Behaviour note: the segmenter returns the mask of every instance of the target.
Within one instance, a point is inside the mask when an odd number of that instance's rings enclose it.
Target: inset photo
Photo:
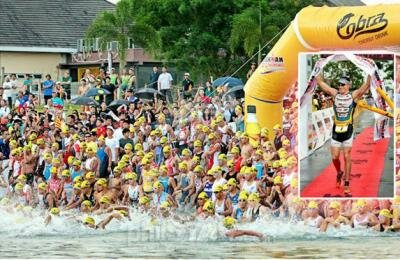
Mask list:
[[[394,192],[395,171],[394,166],[394,139],[393,134],[395,103],[394,97],[395,83],[394,78],[395,72],[394,55],[388,52],[380,53],[303,53],[299,55],[299,127],[300,189],[300,197],[315,198],[327,197],[388,198],[393,198]]]

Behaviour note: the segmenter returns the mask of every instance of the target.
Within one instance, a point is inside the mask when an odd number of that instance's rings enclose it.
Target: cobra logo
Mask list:
[[[364,17],[364,15],[360,15],[357,19],[353,13],[348,13],[342,17],[339,21],[337,25],[337,29],[336,30],[338,35],[341,39],[346,40],[351,38],[355,38],[364,34],[374,33],[382,30],[386,28],[388,24],[388,20],[385,17],[385,13],[381,13],[368,17]]]

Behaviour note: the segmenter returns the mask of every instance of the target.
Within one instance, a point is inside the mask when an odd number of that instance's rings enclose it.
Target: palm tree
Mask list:
[[[146,49],[154,54],[159,48],[160,42],[160,38],[156,30],[151,26],[140,21],[140,18],[135,16],[136,13],[135,8],[135,1],[127,0],[122,0],[117,3],[115,11],[104,11],[98,15],[86,31],[86,39],[98,38],[100,42],[100,49],[105,50],[108,42],[114,41],[118,41],[118,52],[120,63],[120,69],[124,68],[126,64],[126,50],[127,52],[129,38],[133,39],[134,43]]]
[[[262,46],[272,38],[292,20],[291,16],[285,9],[270,5],[275,4],[275,2],[270,3],[265,0],[258,0],[258,3],[251,6],[245,9],[240,13],[234,16],[233,19],[231,34],[229,41],[230,49],[234,52],[242,48],[247,56],[252,56],[257,47],[260,51]],[[258,57],[258,61],[261,62],[261,51]],[[273,46],[274,41],[271,45]]]

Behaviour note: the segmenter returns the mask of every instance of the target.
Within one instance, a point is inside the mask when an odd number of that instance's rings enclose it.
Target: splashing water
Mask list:
[[[45,227],[43,213],[36,209],[26,212],[7,212],[3,206],[0,210],[0,240],[4,241],[0,246],[0,254],[4,257],[35,257],[39,256],[54,257],[159,257],[167,258],[180,257],[212,258],[225,257],[308,257],[355,257],[365,254],[371,257],[383,258],[400,252],[394,245],[399,238],[394,235],[384,234],[364,229],[359,230],[346,227],[339,229],[328,229],[328,233],[321,233],[313,228],[305,226],[302,222],[293,223],[286,219],[273,218],[265,219],[260,219],[252,223],[240,224],[236,227],[240,229],[256,230],[266,235],[267,240],[263,242],[251,237],[242,237],[232,240],[225,237],[225,230],[220,221],[209,219],[183,222],[172,219],[154,219],[133,209],[131,211],[131,221],[122,221],[112,220],[105,230],[95,230],[86,227],[70,216],[54,217],[49,225]],[[105,216],[94,216],[97,224]],[[368,249],[368,242],[375,246]],[[393,249],[387,251],[388,246]],[[321,251],[321,246],[326,248]],[[372,252],[366,252],[375,248]]]

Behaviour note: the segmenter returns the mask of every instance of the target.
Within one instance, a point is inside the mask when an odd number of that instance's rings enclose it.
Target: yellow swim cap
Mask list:
[[[258,193],[251,193],[248,198],[248,201],[251,201],[249,202],[253,201],[257,202],[260,201],[260,198]]]
[[[82,182],[83,180],[82,176],[76,176],[73,180],[74,183],[78,182]]]
[[[238,199],[240,200],[244,200],[247,201],[248,199],[247,193],[245,192],[240,192],[239,195]]]
[[[182,150],[182,156],[190,156],[191,153],[189,149],[186,148]]]
[[[42,190],[46,190],[47,188],[47,184],[43,182],[38,184],[38,188]]]
[[[139,204],[142,205],[149,204],[150,203],[150,199],[148,197],[144,196],[143,196],[139,198]]]
[[[124,163],[128,163],[130,160],[130,159],[129,155],[125,154],[124,154],[121,159],[121,161],[126,162]]]
[[[141,143],[136,143],[134,147],[134,150],[137,151],[143,151],[143,147]]]
[[[153,186],[154,190],[156,188],[161,188],[162,187],[162,183],[160,181],[156,181],[157,182],[154,182]]]
[[[150,151],[151,152],[149,152],[144,156],[150,160],[152,160],[154,156],[154,153]]]
[[[200,158],[197,156],[193,156],[192,160],[191,161],[196,164],[198,164],[200,162]]]
[[[70,171],[68,169],[64,169],[66,170],[63,170],[61,175],[63,176],[61,177],[70,177],[71,175]]]
[[[311,209],[317,209],[318,207],[318,203],[315,201],[310,201],[308,204],[308,208]]]
[[[87,188],[91,186],[90,185],[89,181],[86,180],[82,182],[81,185],[81,189]]]
[[[389,218],[393,218],[393,216],[389,210],[387,209],[382,209],[379,214],[381,216],[383,216]]]
[[[92,205],[91,201],[87,200],[85,200],[81,203],[81,207],[85,207],[90,208]]]
[[[168,138],[164,136],[160,138],[160,144],[162,145],[167,143],[168,142]]]
[[[111,202],[110,203],[110,198],[107,196],[103,196],[101,197],[99,202],[101,203],[99,204],[110,204]]]
[[[74,160],[73,162],[73,166],[81,166],[81,161],[79,160]]]
[[[132,150],[133,148],[132,144],[131,143],[127,143],[126,145],[125,143],[124,149],[128,150]]]
[[[188,168],[188,166],[186,162],[180,162],[178,166],[180,170],[187,170]]]
[[[357,208],[361,208],[365,206],[367,203],[366,204],[366,200],[363,199],[359,199],[358,201],[357,199],[356,206]]]
[[[90,171],[86,173],[85,178],[85,179],[89,180],[87,179],[91,179],[95,178],[95,173]]]
[[[197,165],[194,169],[193,171],[196,173],[201,173],[203,171],[203,167],[201,165]]]
[[[277,168],[281,167],[281,164],[279,160],[275,160],[272,165],[274,167],[272,168]]]
[[[207,193],[203,192],[200,192],[197,198],[200,199],[208,199],[208,197]]]
[[[105,187],[107,187],[108,184],[106,179],[102,178],[101,178],[95,182],[97,183],[95,184]]]
[[[222,172],[222,168],[219,166],[213,166],[211,170],[212,170],[213,173]]]
[[[59,171],[57,171],[57,167],[51,167],[50,171],[52,175],[53,174],[55,174]],[[54,160],[54,159],[53,158],[53,160]]]
[[[329,209],[333,209],[340,210],[341,206],[341,203],[337,201],[332,201],[331,203],[330,201],[329,208]]]
[[[232,217],[228,217],[230,216],[226,217],[223,219],[223,223],[225,227],[229,229],[232,228],[233,228],[234,224],[235,226],[236,220]]]
[[[69,156],[67,160],[67,163],[70,165],[72,165],[74,161],[75,157],[74,159],[74,156]]]
[[[195,140],[194,143],[194,147],[202,147],[202,142],[199,140]]]
[[[232,148],[230,152],[232,153],[230,154],[239,154],[240,151],[238,147],[236,147],[236,146]]]
[[[227,166],[229,167],[233,167],[234,165],[234,161],[233,160],[229,160],[228,162],[227,160]]]
[[[50,209],[50,213],[53,215],[59,215],[60,213],[60,212],[59,208],[55,207],[54,207]]]
[[[163,153],[169,153],[171,151],[171,147],[169,146],[165,146],[163,149]]]
[[[283,180],[281,176],[277,175],[278,176],[274,177],[273,184],[274,182],[274,185],[282,184],[283,182]]]
[[[214,212],[214,203],[210,200],[208,200],[208,202],[207,200],[203,206],[203,210],[210,213]]]
[[[222,153],[218,155],[218,160],[227,160],[227,155]]]
[[[171,206],[169,202],[165,201],[162,203],[161,202],[160,209],[167,209]]]
[[[84,224],[88,224],[95,225],[95,221],[94,218],[93,218],[89,216],[85,217],[85,218],[83,222]]]
[[[124,161],[119,161],[117,165],[117,167],[119,167],[121,169],[125,168],[127,165],[128,164]]]
[[[81,188],[81,182],[77,182],[73,184],[75,185],[72,187],[76,190],[80,190]]]
[[[125,173],[124,179],[127,180],[136,180],[137,178],[137,177],[136,173],[130,172],[126,174]]]
[[[227,183],[228,185],[232,186],[236,186],[237,184],[237,183],[236,179],[232,178],[230,178]]]
[[[15,190],[19,190],[19,191],[23,190],[23,186],[24,187],[22,183],[17,183],[15,186]]]
[[[150,163],[150,160],[148,158],[144,157],[143,157],[141,161],[142,166],[143,165],[146,165]]]
[[[26,175],[22,174],[18,176],[17,180],[22,181],[26,181],[27,179]]]
[[[61,163],[59,159],[57,158],[53,158],[52,160],[52,164],[57,164]]]

